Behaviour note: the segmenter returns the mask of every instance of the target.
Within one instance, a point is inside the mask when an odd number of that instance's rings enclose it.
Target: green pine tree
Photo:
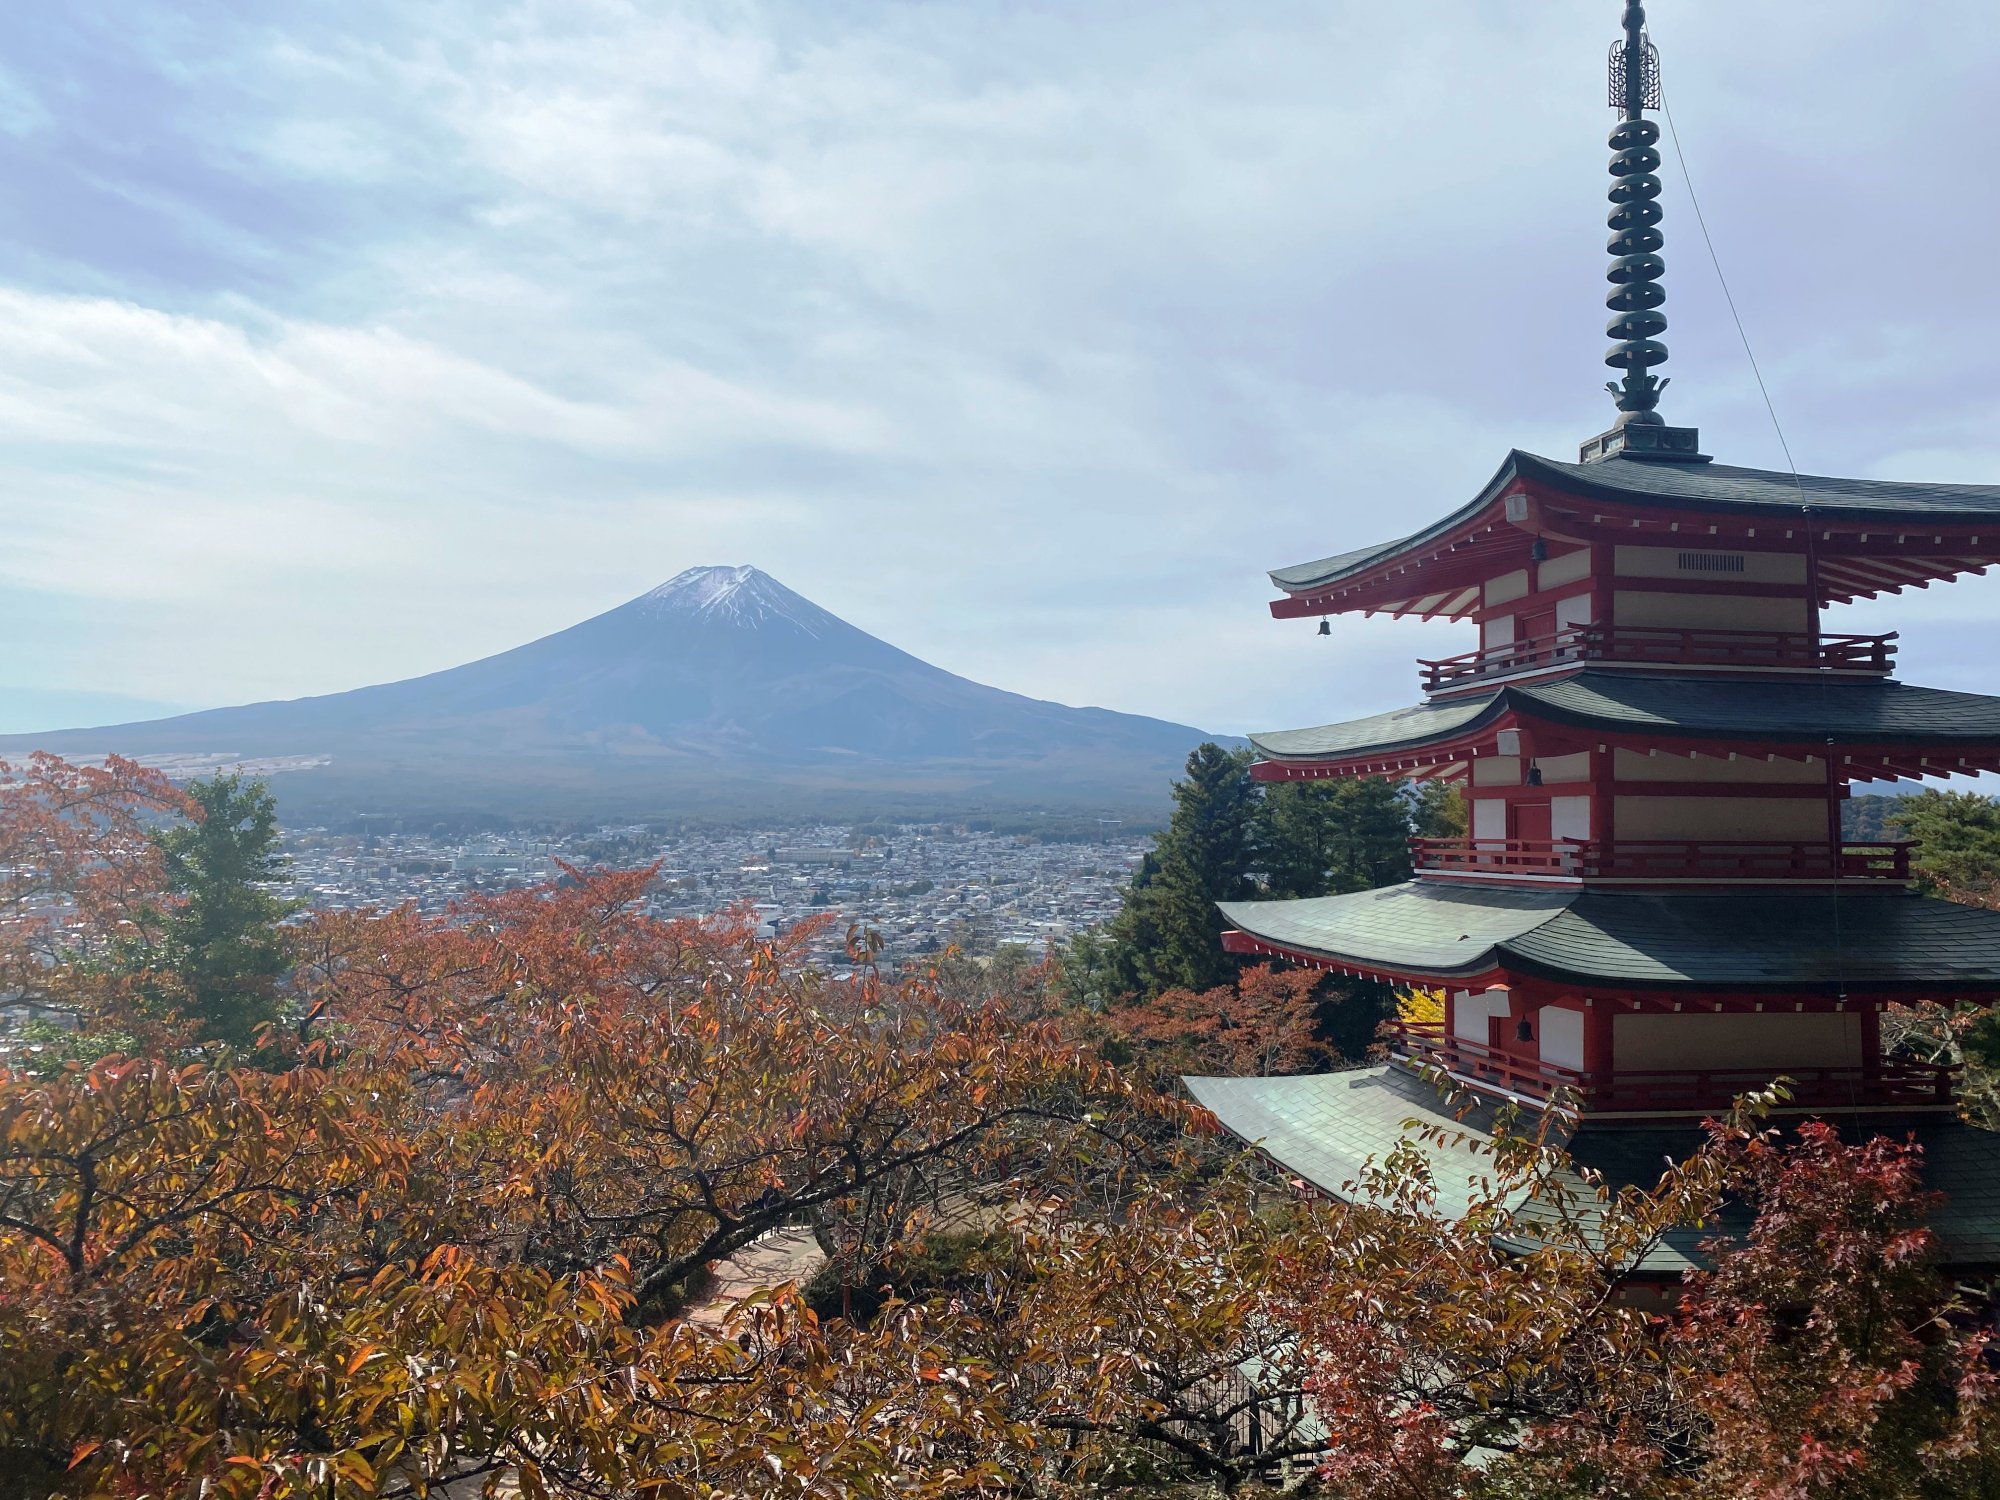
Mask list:
[[[1256,860],[1257,789],[1249,774],[1250,756],[1208,743],[1197,748],[1186,762],[1186,778],[1173,786],[1175,809],[1169,825],[1135,876],[1124,906],[1111,928],[1114,970],[1121,991],[1149,998],[1171,987],[1203,991],[1230,981],[1239,965],[1219,944],[1225,925],[1216,903],[1248,899],[1258,893],[1251,874]]]
[[[1900,799],[1900,806],[1886,818],[1895,836],[1918,841],[1915,868],[1924,890],[1980,905],[2000,905],[2000,800],[1975,793],[1928,790]]]
[[[303,905],[277,896],[268,886],[284,872],[273,798],[266,785],[233,774],[190,782],[184,789],[203,811],[200,819],[161,830],[153,836],[163,855],[167,892],[180,900],[159,915],[144,953],[133,956],[168,981],[158,996],[161,1010],[197,1023],[200,1037],[240,1047],[252,1046],[259,1028],[279,1018],[281,980],[290,967],[290,950],[282,923]]]
[[[1417,834],[1425,838],[1464,839],[1469,833],[1469,816],[1462,789],[1458,784],[1439,779],[1423,782],[1414,790],[1411,820]]]
[[[1306,898],[1378,888],[1410,878],[1413,801],[1398,784],[1379,778],[1274,785],[1266,790],[1258,823],[1261,858],[1268,894],[1275,899]]]

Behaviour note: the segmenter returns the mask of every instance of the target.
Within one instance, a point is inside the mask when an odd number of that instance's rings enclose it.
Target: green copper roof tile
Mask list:
[[[1379,1067],[1351,1072],[1280,1078],[1184,1078],[1190,1093],[1228,1129],[1310,1185],[1335,1197],[1352,1197],[1365,1163],[1384,1160],[1415,1127],[1434,1126],[1490,1139],[1495,1116],[1486,1105],[1455,1112],[1435,1089],[1402,1068]],[[2000,1135],[1953,1121],[1876,1118],[1835,1121],[1851,1139],[1877,1133],[1914,1138],[1924,1149],[1924,1183],[1944,1198],[1930,1218],[1947,1266],[1959,1271],[2000,1266]],[[1609,1188],[1655,1185],[1668,1164],[1694,1152],[1703,1137],[1695,1127],[1586,1127],[1567,1143],[1574,1166],[1601,1174]],[[1673,1276],[1700,1262],[1703,1241],[1742,1234],[1749,1217],[1740,1205],[1729,1205],[1712,1223],[1675,1232],[1636,1268],[1647,1275]],[[1458,1215],[1470,1204],[1483,1161],[1466,1148],[1423,1144],[1442,1214]],[[1530,1245],[1549,1214],[1536,1204],[1520,1204],[1516,1209],[1521,1246]],[[1569,1173],[1565,1185],[1586,1194],[1581,1175]]]
[[[2000,740],[2000,697],[1918,687],[1891,681],[1740,681],[1595,670],[1564,678],[1505,689],[1502,694],[1525,711],[1568,722],[1609,729],[1664,728],[1692,734],[1776,740],[1822,740],[1834,733],[1844,743],[1991,744]]]
[[[1360,720],[1316,728],[1251,735],[1251,743],[1263,756],[1273,759],[1312,759],[1351,754],[1379,748],[1403,748],[1445,738],[1473,726],[1498,705],[1498,692],[1481,697],[1435,704],[1425,703]]]
[[[1336,1197],[1354,1198],[1364,1165],[1386,1159],[1402,1141],[1428,1126],[1491,1140],[1492,1109],[1477,1104],[1458,1114],[1433,1088],[1401,1068],[1377,1067],[1352,1072],[1280,1078],[1185,1078],[1187,1090],[1231,1132],[1315,1188]],[[1616,1170],[1614,1181],[1656,1183],[1670,1156],[1692,1150],[1699,1134],[1689,1130],[1620,1131],[1620,1140],[1592,1140],[1606,1132],[1587,1132],[1578,1142],[1580,1164],[1604,1169],[1594,1157],[1603,1155]],[[1463,1145],[1418,1142],[1436,1187],[1438,1212],[1461,1216],[1473,1201],[1477,1179],[1490,1174],[1491,1162]],[[1714,1231],[1689,1230],[1673,1236],[1638,1267],[1648,1274],[1677,1274],[1693,1263],[1699,1241]],[[1546,1210],[1535,1204],[1517,1205],[1518,1249],[1532,1247],[1536,1222],[1547,1218]],[[1565,1173],[1565,1185],[1582,1197],[1591,1196],[1581,1176]]]
[[[1708,987],[1896,987],[1934,985],[1942,992],[1961,986],[2000,986],[2000,914],[1895,890],[1875,892],[1738,891],[1725,894],[1609,892],[1587,890],[1557,918],[1504,944],[1504,957],[1532,968],[1581,979],[1638,986],[1696,984]]]
[[[1980,988],[2000,985],[2000,914],[1894,890],[1834,893],[1822,890],[1742,889],[1730,892],[1626,892],[1572,887],[1545,889],[1416,881],[1381,890],[1301,901],[1228,903],[1219,908],[1234,927],[1275,946],[1335,962],[1450,978],[1477,974],[1500,962],[1544,974],[1623,987],[1699,985],[1715,988]]]
[[[1251,743],[1265,758],[1276,761],[1325,760],[1414,749],[1478,727],[1512,709],[1533,719],[1611,732],[1657,731],[1672,736],[1821,744],[1832,734],[1841,744],[1986,747],[2000,742],[2000,697],[1911,686],[1891,681],[1826,680],[1805,682],[1734,680],[1592,668],[1568,677],[1504,687],[1482,696],[1420,705],[1341,724],[1251,735]]]
[[[1551,921],[1579,896],[1579,891],[1460,886],[1411,882],[1378,890],[1304,900],[1221,904],[1220,909],[1232,925],[1278,946],[1332,959],[1447,976],[1473,974],[1490,967],[1498,947]]]
[[[1620,458],[1589,464],[1552,460],[1516,451],[1501,472],[1544,481],[1569,492],[1628,502],[1665,502],[1669,505],[1759,510],[1798,515],[1802,503],[1843,517],[1876,517],[1906,521],[1923,518],[1952,523],[2000,520],[2000,486],[1848,479],[1711,464],[1664,463]]]

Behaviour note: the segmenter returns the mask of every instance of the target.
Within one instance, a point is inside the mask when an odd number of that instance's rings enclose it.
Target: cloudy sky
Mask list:
[[[1412,657],[1463,649],[1450,626],[1337,621],[1334,641],[1268,618],[1265,569],[1395,535],[1467,499],[1514,445],[1561,457],[1609,421],[1602,356],[1604,66],[1617,0],[1010,0],[816,0],[699,4],[644,0],[76,1],[14,8],[0,50],[0,729],[113,716],[105,696],[190,707],[335,690],[452,665],[564,627],[697,564],[753,562],[850,620],[952,670],[1019,691],[1239,731],[1344,717],[1413,698]],[[2000,30],[1976,0],[1656,0],[1652,24],[1695,180],[1801,468],[1865,476],[2000,482],[2000,304],[1991,112]],[[1670,419],[1697,424],[1725,462],[1783,463],[1676,176],[1669,179]],[[1906,676],[1992,690],[2000,579],[1846,612],[1852,628],[1904,628]]]

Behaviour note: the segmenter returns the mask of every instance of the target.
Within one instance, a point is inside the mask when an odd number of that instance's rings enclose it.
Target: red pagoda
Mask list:
[[[1399,1028],[1386,1066],[1313,1078],[1189,1080],[1201,1103],[1308,1183],[1336,1194],[1423,1118],[1455,1119],[1435,1078],[1484,1102],[1541,1109],[1560,1092],[1578,1111],[1571,1153],[1612,1180],[1652,1180],[1663,1155],[1691,1145],[1700,1118],[1784,1074],[1797,1111],[1920,1138],[1945,1206],[1935,1223],[1954,1267],[2000,1269],[2000,1136],[1958,1123],[1952,1069],[1885,1051],[1881,1016],[1896,1001],[1990,1004],[2000,997],[2000,915],[1916,895],[1906,845],[1844,839],[1842,809],[1856,783],[2000,770],[2000,698],[1908,686],[1894,679],[1895,637],[1842,634],[1829,607],[1943,581],[2000,563],[2000,487],[1870,482],[1728,467],[1700,454],[1696,430],[1666,425],[1658,412],[1664,347],[1657,59],[1634,0],[1612,54],[1611,335],[1618,423],[1567,463],[1514,451],[1473,501],[1410,536],[1273,572],[1280,620],[1357,612],[1477,623],[1479,650],[1420,664],[1421,703],[1356,722],[1252,736],[1260,781],[1376,776],[1455,781],[1469,804],[1468,837],[1420,842],[1411,883],[1358,894],[1226,906],[1229,950],[1443,992],[1443,1022]],[[1666,1247],[1649,1270],[1671,1272],[1691,1248]]]

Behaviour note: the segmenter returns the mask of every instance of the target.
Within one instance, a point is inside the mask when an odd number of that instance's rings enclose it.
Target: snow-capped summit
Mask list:
[[[765,622],[787,622],[815,637],[823,634],[827,625],[840,623],[834,617],[754,566],[699,566],[687,569],[642,597],[658,614],[675,612],[718,617],[753,627]]]

